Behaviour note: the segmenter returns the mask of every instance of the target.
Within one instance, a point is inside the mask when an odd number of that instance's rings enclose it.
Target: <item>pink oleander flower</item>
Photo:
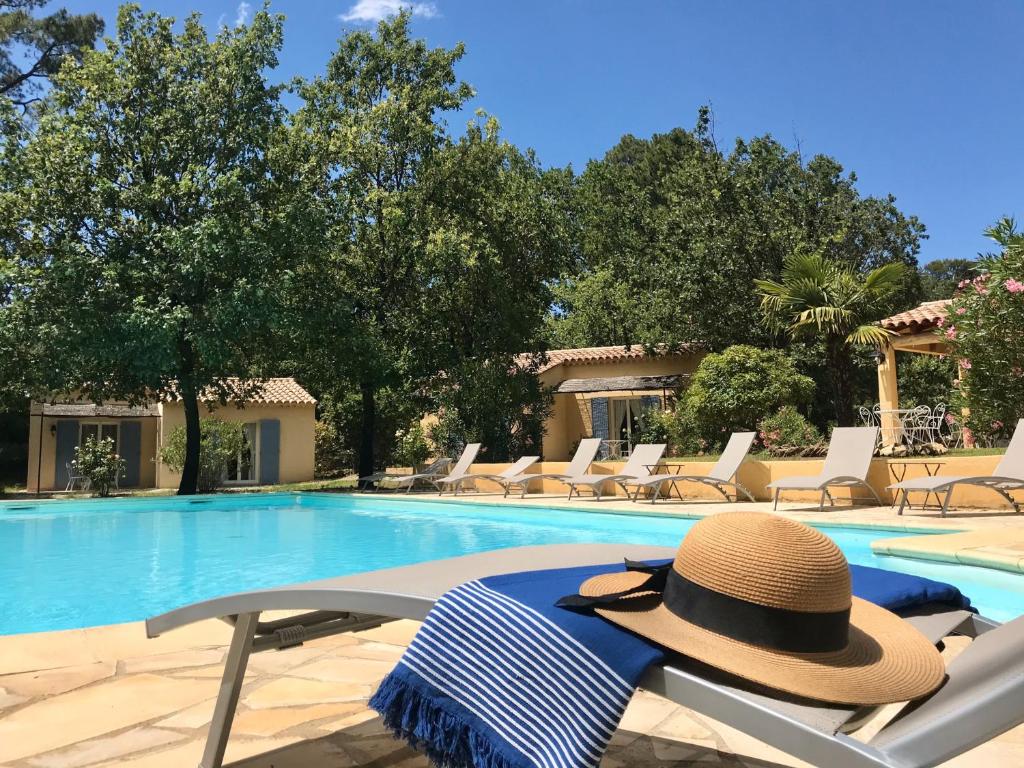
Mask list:
[[[970,370],[972,366],[970,360],[966,359],[961,359],[957,362],[961,368],[965,370]]]
[[[945,322],[945,318],[940,317],[936,322],[936,324],[938,328],[942,328],[944,326]]]
[[[1005,281],[1005,286],[1008,291],[1015,294],[1024,292],[1024,283],[1011,278]]]
[[[954,387],[959,389],[961,385],[961,381],[960,378],[955,378],[952,383]]]
[[[945,337],[951,340],[955,340],[957,335],[955,326],[951,326],[946,330]]]
[[[966,311],[967,311],[965,307],[959,307],[955,310],[957,315],[962,315],[966,313]]]
[[[951,413],[947,413],[945,416],[945,422],[951,425],[956,423],[956,417]]]
[[[994,420],[991,424],[992,429],[996,431],[1001,430],[1004,426],[1002,421]]]
[[[1010,369],[1013,375],[1018,378],[1024,376],[1024,370],[1019,366],[1015,366]]]
[[[957,286],[960,290],[969,284],[968,280],[964,279],[959,282]]]

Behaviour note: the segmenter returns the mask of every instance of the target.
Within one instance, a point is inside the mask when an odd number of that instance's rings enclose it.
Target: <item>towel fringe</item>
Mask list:
[[[437,698],[425,694],[400,664],[396,669],[385,678],[369,702],[369,706],[381,715],[385,726],[393,735],[426,754],[431,761],[440,768],[534,768],[519,752],[506,753],[491,735],[483,732],[466,717],[441,704]]]

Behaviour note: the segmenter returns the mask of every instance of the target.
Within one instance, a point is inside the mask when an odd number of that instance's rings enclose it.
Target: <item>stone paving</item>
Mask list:
[[[124,766],[143,768],[190,768],[198,763],[211,716],[229,629],[219,622],[205,622],[147,641],[142,623],[49,633],[0,637],[0,768],[74,768]],[[426,768],[428,762],[409,747],[391,738],[366,703],[375,686],[397,660],[419,624],[400,620],[372,630],[313,641],[301,647],[252,655],[227,754],[227,764],[241,768]],[[642,691],[635,696],[601,766],[608,768],[652,768],[712,765],[758,768],[805,765],[727,726]],[[1024,765],[1024,728],[1018,728],[948,764],[957,768]],[[963,643],[955,638],[945,653],[954,654]]]

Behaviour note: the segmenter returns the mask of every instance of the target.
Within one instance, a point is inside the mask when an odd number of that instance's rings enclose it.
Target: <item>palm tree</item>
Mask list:
[[[876,323],[885,313],[885,300],[902,287],[906,267],[900,263],[886,264],[863,276],[837,260],[824,258],[818,254],[804,254],[788,257],[784,264],[781,281],[756,280],[765,322],[774,329],[787,332],[794,340],[819,338],[824,342],[837,422],[841,427],[854,424],[852,375],[853,371],[852,345],[883,345],[891,333]]]

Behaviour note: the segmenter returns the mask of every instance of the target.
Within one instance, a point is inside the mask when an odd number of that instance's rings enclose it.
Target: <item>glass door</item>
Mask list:
[[[248,423],[243,426],[243,442],[240,450],[233,460],[229,462],[225,482],[232,484],[241,484],[254,483],[256,479],[256,461],[257,427],[256,423]]]

